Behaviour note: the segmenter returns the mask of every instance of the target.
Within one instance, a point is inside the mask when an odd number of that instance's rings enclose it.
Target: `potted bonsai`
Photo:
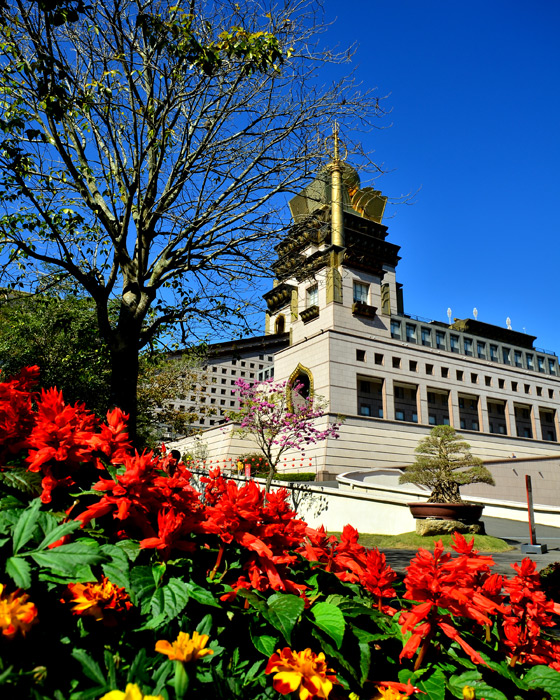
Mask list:
[[[406,468],[398,483],[411,483],[431,487],[431,494],[427,503],[408,503],[414,518],[434,518],[471,523],[479,521],[484,506],[463,502],[460,493],[460,485],[483,483],[494,485],[493,477],[481,460],[470,453],[470,445],[462,440],[453,427],[445,424],[433,428],[428,436],[420,441],[415,450],[416,456],[415,462]]]

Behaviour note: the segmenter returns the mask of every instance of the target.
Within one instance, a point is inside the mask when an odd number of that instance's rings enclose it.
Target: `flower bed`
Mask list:
[[[401,583],[381,552],[360,546],[357,531],[348,524],[339,539],[307,526],[287,505],[285,489],[267,494],[252,481],[239,485],[212,469],[202,480],[203,492],[196,491],[184,464],[174,465],[168,453],[134,453],[126,435],[126,418],[117,408],[101,423],[81,405],[68,406],[56,389],[36,393],[37,368],[31,368],[0,386],[0,541],[3,569],[0,584],[0,696],[57,700],[176,698],[272,699],[285,695],[306,698],[485,698],[489,700],[560,698],[560,644],[549,634],[560,606],[545,597],[533,562],[525,558],[508,579],[492,573],[492,557],[480,555],[461,535],[454,535],[454,556],[437,545],[433,553],[420,548]]]

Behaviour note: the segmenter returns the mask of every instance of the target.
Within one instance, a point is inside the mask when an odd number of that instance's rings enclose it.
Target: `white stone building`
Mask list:
[[[334,159],[309,187],[290,202],[294,225],[278,248],[274,288],[264,296],[267,306],[265,331],[270,340],[289,338],[289,344],[279,344],[273,356],[274,378],[279,381],[298,379],[329,402],[330,411],[324,422],[344,417],[339,439],[313,446],[308,452],[318,471],[330,474],[374,467],[405,465],[412,462],[414,447],[433,425],[448,423],[457,428],[482,459],[493,460],[560,455],[558,412],[560,404],[560,379],[557,355],[534,347],[535,337],[471,319],[455,319],[452,324],[422,319],[405,314],[401,286],[396,280],[399,246],[387,240],[388,229],[382,222],[386,198],[371,188],[361,188],[357,173],[335,155]],[[255,448],[214,427],[202,436],[213,458],[234,457]],[[185,449],[189,442],[180,442],[179,447]]]

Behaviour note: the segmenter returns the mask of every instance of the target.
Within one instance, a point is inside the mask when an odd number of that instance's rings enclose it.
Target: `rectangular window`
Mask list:
[[[544,357],[537,356],[537,361],[538,371],[541,372],[545,373],[545,365],[544,367],[545,362]]]
[[[368,303],[369,289],[369,285],[359,282],[353,282],[353,302],[360,302],[366,304]]]
[[[516,367],[522,367],[522,355],[520,351],[515,350],[514,353],[514,363]]]
[[[536,392],[538,397],[542,397],[542,388],[540,387],[536,387]]]
[[[490,360],[494,362],[498,362],[498,346],[492,345],[490,345]]]
[[[423,327],[422,326],[421,333],[421,342],[423,346],[431,347],[432,343],[431,336],[431,330],[427,328]]]
[[[517,392],[518,388],[518,384],[517,382],[513,382],[512,381],[511,386],[513,392]]]
[[[524,390],[526,394],[530,394],[530,385],[526,384],[524,386]]]
[[[459,342],[459,337],[454,335],[450,335],[450,346],[451,352],[459,353],[460,349]]]
[[[478,341],[480,342],[477,342],[477,355],[479,359],[486,359],[486,344],[483,342]]]
[[[478,374],[474,373],[471,373],[471,383],[477,384],[478,382]]]
[[[554,390],[552,389],[548,389],[548,394],[550,399],[554,398]]]
[[[442,367],[441,370],[441,374],[442,378],[446,378],[446,380],[449,376],[449,369],[446,367]]]
[[[510,358],[511,353],[509,348],[502,348],[503,363],[508,365],[511,364],[511,356]]]
[[[464,340],[464,351],[465,355],[470,356],[474,355],[473,354],[473,344],[472,339],[466,338]]]
[[[365,362],[366,358],[366,354],[365,350],[356,349],[356,360],[361,362]]]
[[[413,372],[417,372],[417,361],[411,361],[413,360],[409,361],[409,371]]]
[[[498,385],[500,389],[504,389],[505,385],[505,380],[503,379],[498,379]]]
[[[431,375],[435,374],[434,373],[434,365],[430,364],[426,364],[426,374]]]
[[[313,285],[306,290],[306,306],[307,308],[318,305],[318,285]],[[260,355],[259,359],[264,359],[264,357]]]
[[[400,321],[391,320],[391,338],[400,340],[401,338],[401,325]]]
[[[429,415],[429,424],[432,425],[436,425],[436,417],[433,415]]]
[[[383,359],[384,361],[384,357],[383,354],[381,354],[375,353],[374,357],[374,361],[376,365],[382,365],[384,364]]]
[[[436,345],[437,349],[445,350],[446,348],[446,334],[440,331],[436,331]]]
[[[407,342],[414,343],[416,343],[416,326],[411,324],[406,324],[406,338]]]
[[[404,412],[400,410],[397,410],[395,413],[395,419],[400,421],[404,421],[405,419]]]
[[[360,404],[360,415],[366,416],[370,416],[371,414],[371,409],[369,405],[365,404]]]
[[[400,369],[401,365],[401,359],[397,357],[393,357],[392,360],[392,364],[393,368],[395,368]]]
[[[463,381],[464,379],[464,372],[461,370],[457,370],[456,373],[456,377],[458,381]]]
[[[417,413],[413,413],[412,416],[412,422],[417,423],[418,423],[418,417]]]
[[[489,376],[485,376],[485,385],[488,386],[492,386],[492,378]]]
[[[530,370],[534,370],[534,363],[533,356],[532,354],[526,353],[526,357],[527,369]]]

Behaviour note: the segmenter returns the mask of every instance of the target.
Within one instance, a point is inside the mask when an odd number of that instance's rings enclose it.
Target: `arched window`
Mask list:
[[[275,324],[275,333],[277,334],[281,334],[285,332],[285,316],[281,315],[277,317]]]
[[[287,387],[288,395],[288,405],[292,408],[300,403],[305,401],[313,397],[313,377],[311,371],[303,365],[299,364],[289,378]]]

